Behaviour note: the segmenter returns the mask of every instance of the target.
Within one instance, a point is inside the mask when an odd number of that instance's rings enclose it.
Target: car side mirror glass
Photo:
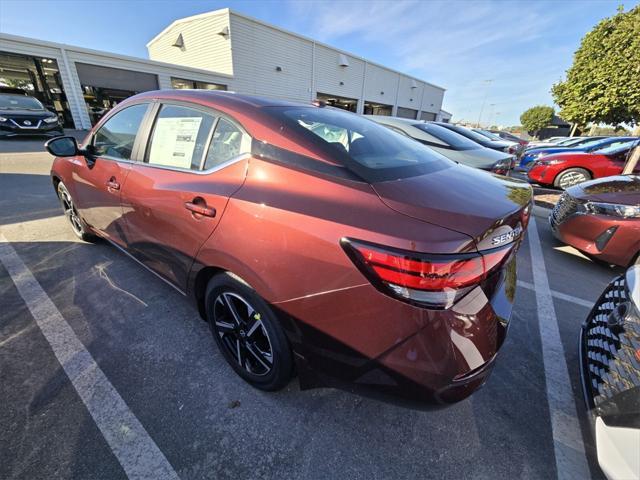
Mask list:
[[[59,137],[50,140],[45,143],[45,147],[48,152],[55,156],[60,157],[67,157],[74,156],[79,154],[79,150],[76,139],[70,136],[65,136]]]

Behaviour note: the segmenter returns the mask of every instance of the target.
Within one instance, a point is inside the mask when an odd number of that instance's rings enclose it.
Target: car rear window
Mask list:
[[[273,107],[276,111],[278,116],[291,128],[331,149],[332,156],[367,181],[371,182],[402,178],[424,174],[454,165],[454,163],[425,146],[409,138],[394,132],[372,121],[355,114],[328,107]]]
[[[482,146],[466,137],[437,124],[423,123],[418,123],[413,125],[414,127],[423,131],[444,142],[456,150],[468,150],[481,148]]]
[[[598,154],[610,155],[620,153],[628,150],[636,144],[637,140],[632,140],[621,144],[619,143],[597,150]]]

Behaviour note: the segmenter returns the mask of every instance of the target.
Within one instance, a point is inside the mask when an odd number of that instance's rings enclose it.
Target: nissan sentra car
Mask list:
[[[485,147],[459,134],[432,122],[380,115],[367,115],[366,117],[399,133],[409,137],[427,146],[433,150],[456,162],[472,167],[504,175],[508,175],[515,160],[513,155]]]
[[[286,385],[295,369],[302,388],[334,386],[420,405],[448,404],[469,396],[487,380],[507,333],[516,287],[515,256],[530,218],[531,188],[528,184],[456,164],[420,144],[357,115],[329,107],[291,103],[223,92],[174,90],[147,92],[127,99],[107,114],[79,146],[71,136],[48,141],[47,149],[56,156],[50,175],[74,234],[84,240],[104,238],[185,295],[192,295],[224,358],[240,377],[261,390],[276,390]]]
[[[547,155],[536,161],[527,174],[529,181],[542,185],[565,189],[589,180],[599,178],[621,174],[631,151],[637,145],[637,141],[629,141],[618,145],[609,147],[589,153],[583,152],[559,153]],[[636,168],[636,172],[640,172],[640,163]]]
[[[610,264],[625,266],[635,263],[640,265],[640,175],[619,175],[591,181],[569,188],[560,198],[549,216],[550,225],[554,236],[590,256]]]
[[[30,135],[55,136],[64,135],[64,133],[57,114],[46,109],[38,99],[24,94],[0,92],[0,138]]]

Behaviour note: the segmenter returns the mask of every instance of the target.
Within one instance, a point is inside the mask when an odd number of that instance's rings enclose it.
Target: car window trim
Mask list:
[[[232,164],[243,160],[251,156],[251,151],[242,153],[220,164],[205,170],[203,167],[206,160],[206,156],[215,131],[221,118],[223,118],[239,129],[244,136],[247,136],[249,145],[253,142],[253,137],[249,135],[246,129],[236,120],[227,114],[209,106],[189,102],[172,100],[157,99],[153,101],[158,105],[153,115],[150,119],[149,130],[146,134],[146,140],[143,144],[142,160],[136,163],[147,167],[199,175],[206,175],[215,172]],[[161,165],[150,164],[148,161],[148,155],[150,151],[150,144],[152,140],[153,127],[163,105],[179,106],[201,111],[213,117],[214,121],[203,156],[199,170]]]
[[[131,159],[127,159],[115,157],[108,155],[94,155],[92,152],[91,156],[95,158],[105,159],[125,163],[139,163],[137,154],[139,149],[142,138],[143,129],[148,118],[153,102],[147,100],[143,101],[130,103],[123,107],[111,112],[100,120],[95,130],[83,145],[84,148],[89,145],[93,148],[94,146],[95,138],[97,134],[109,120],[128,108],[140,105],[147,105],[147,109],[140,124],[137,131],[132,150]]]

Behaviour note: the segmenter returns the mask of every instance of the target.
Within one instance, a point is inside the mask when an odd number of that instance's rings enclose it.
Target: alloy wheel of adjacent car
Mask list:
[[[58,185],[57,192],[65,215],[75,235],[83,241],[92,242],[96,240],[95,236],[87,232],[83,221],[76,208],[71,195],[65,185],[61,181]]]
[[[292,356],[290,347],[274,313],[262,298],[252,289],[230,274],[226,273],[213,277],[209,284],[206,295],[206,306],[207,318],[214,338],[221,352],[227,361],[238,374],[249,383],[257,388],[265,390],[278,390],[287,384],[291,376],[292,370]]]
[[[564,190],[572,186],[582,183],[591,179],[591,176],[588,171],[580,168],[571,168],[562,172],[557,176],[555,180],[554,185]]]

